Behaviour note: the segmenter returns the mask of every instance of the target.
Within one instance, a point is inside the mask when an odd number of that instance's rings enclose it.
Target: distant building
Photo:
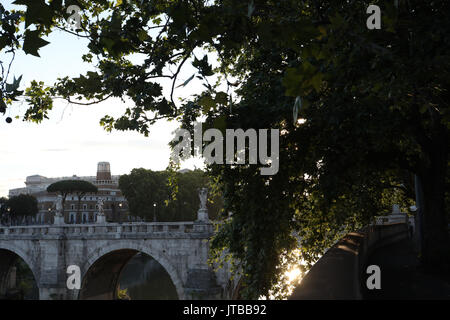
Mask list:
[[[97,166],[97,176],[79,177],[75,175],[71,177],[48,178],[43,176],[35,175],[27,177],[25,183],[26,187],[13,189],[9,190],[9,197],[15,196],[21,194],[29,194],[35,196],[38,202],[38,207],[39,211],[36,217],[37,223],[52,223],[54,212],[54,204],[57,198],[58,193],[48,193],[46,190],[49,185],[55,182],[63,180],[84,180],[96,185],[98,189],[98,193],[94,194],[86,194],[82,199],[78,209],[78,197],[74,194],[69,194],[66,198],[65,203],[64,214],[66,223],[91,223],[96,221],[96,216],[98,211],[97,202],[101,196],[104,201],[104,210],[107,221],[123,221],[128,220],[128,205],[119,188],[118,183],[120,176],[111,176],[110,163],[106,162],[99,162]]]

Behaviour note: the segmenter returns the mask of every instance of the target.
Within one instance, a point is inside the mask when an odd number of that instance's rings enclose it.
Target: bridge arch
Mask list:
[[[2,290],[5,283],[8,270],[10,266],[9,264],[13,262],[12,259],[5,259],[5,257],[1,257],[1,251],[5,251],[9,252],[13,255],[17,256],[22,259],[31,271],[35,281],[38,286],[39,281],[38,274],[39,276],[38,268],[33,262],[32,257],[28,254],[23,249],[16,245],[1,242],[0,245],[0,288]]]
[[[98,248],[88,255],[87,259],[81,269],[82,275],[82,286],[74,298],[80,300],[83,296],[83,288],[89,279],[89,273],[96,264],[115,253],[120,253],[122,257],[120,259],[119,263],[121,266],[116,275],[110,279],[109,286],[115,286],[120,276],[120,274],[123,268],[134,255],[139,252],[146,254],[156,260],[165,270],[168,274],[176,290],[179,299],[182,300],[186,298],[182,281],[179,272],[160,250],[155,249],[145,245],[131,242],[127,242],[126,244],[122,243],[115,243],[104,246]]]

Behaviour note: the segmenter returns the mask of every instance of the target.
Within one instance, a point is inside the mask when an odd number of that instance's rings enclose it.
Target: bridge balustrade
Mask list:
[[[153,222],[149,223],[143,222],[131,222],[121,224],[115,223],[95,224],[74,224],[54,225],[10,226],[8,227],[0,226],[0,237],[4,239],[7,237],[34,236],[53,234],[65,234],[68,236],[106,234],[133,234],[137,235],[142,234],[162,234],[160,233],[180,234],[200,232],[212,232],[212,224],[189,222]]]

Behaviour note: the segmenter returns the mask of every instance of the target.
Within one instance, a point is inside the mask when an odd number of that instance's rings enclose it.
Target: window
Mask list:
[[[75,205],[73,204],[71,204],[71,210],[75,210]]]
[[[87,210],[88,207],[87,204],[83,204],[83,210]]]

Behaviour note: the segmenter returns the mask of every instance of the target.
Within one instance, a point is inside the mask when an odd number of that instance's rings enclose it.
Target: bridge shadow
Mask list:
[[[0,249],[0,300],[39,300],[39,290],[34,276],[32,271],[26,262],[18,255],[10,250]]]
[[[127,290],[126,294],[130,297],[131,300],[177,300],[178,296],[174,285],[171,280],[169,275],[161,264],[149,255],[139,252],[133,257],[132,257],[123,270],[119,280],[121,289],[125,289]]]
[[[118,299],[147,300],[170,299],[178,299],[177,291],[169,275],[162,265],[150,256],[146,254],[133,249],[121,249],[106,254],[101,257],[89,268],[84,277],[78,298],[82,300],[113,300]]]

